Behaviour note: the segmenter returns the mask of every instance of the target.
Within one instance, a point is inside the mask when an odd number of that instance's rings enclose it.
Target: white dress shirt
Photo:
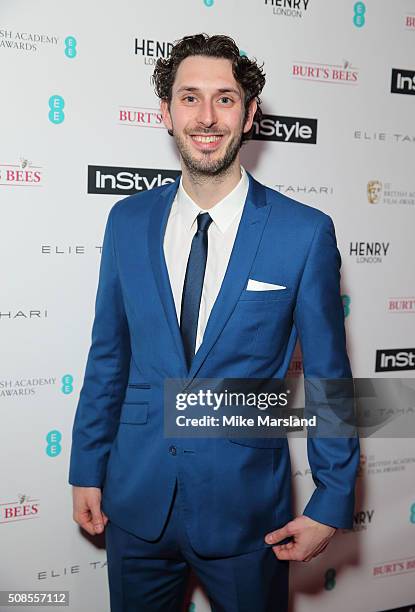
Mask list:
[[[249,186],[249,178],[241,165],[241,179],[232,191],[224,198],[208,210],[201,209],[185,191],[181,180],[167,222],[163,245],[165,258],[176,309],[178,323],[180,323],[180,317],[182,294],[187,264],[193,237],[197,230],[196,216],[200,213],[208,212],[212,219],[208,232],[208,252],[199,313],[195,353],[202,342],[204,333],[209,316],[218,294],[227,268],[243,209]]]

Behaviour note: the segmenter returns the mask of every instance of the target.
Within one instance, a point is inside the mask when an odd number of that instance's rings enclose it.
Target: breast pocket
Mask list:
[[[239,301],[243,302],[248,301],[274,301],[287,300],[291,299],[292,295],[292,290],[287,288],[288,289],[256,291],[258,290],[244,290],[240,296]]]

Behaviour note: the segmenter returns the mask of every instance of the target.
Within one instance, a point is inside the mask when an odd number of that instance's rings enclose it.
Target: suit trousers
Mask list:
[[[201,557],[192,547],[185,526],[180,482],[176,481],[175,492],[167,520],[162,533],[156,541],[147,541],[137,537],[118,527],[110,520],[107,525],[105,533],[107,551],[111,612],[182,612],[191,569],[202,586],[210,602],[213,612],[286,612],[288,605],[288,588],[289,562],[278,560],[270,546],[244,554],[222,558]]]

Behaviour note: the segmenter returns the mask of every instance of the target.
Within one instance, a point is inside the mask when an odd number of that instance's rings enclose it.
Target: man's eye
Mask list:
[[[194,96],[188,95],[190,96],[186,96],[185,99],[185,100],[189,102],[193,102],[196,98]]]
[[[226,96],[222,96],[220,99],[221,102],[225,104],[227,104],[233,101],[228,97]]]

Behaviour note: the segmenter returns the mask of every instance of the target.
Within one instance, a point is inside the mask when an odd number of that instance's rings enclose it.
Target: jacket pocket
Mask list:
[[[136,424],[138,425],[147,423],[148,419],[148,402],[140,401],[142,402],[128,403],[124,403],[121,410],[120,423],[129,424]]]

